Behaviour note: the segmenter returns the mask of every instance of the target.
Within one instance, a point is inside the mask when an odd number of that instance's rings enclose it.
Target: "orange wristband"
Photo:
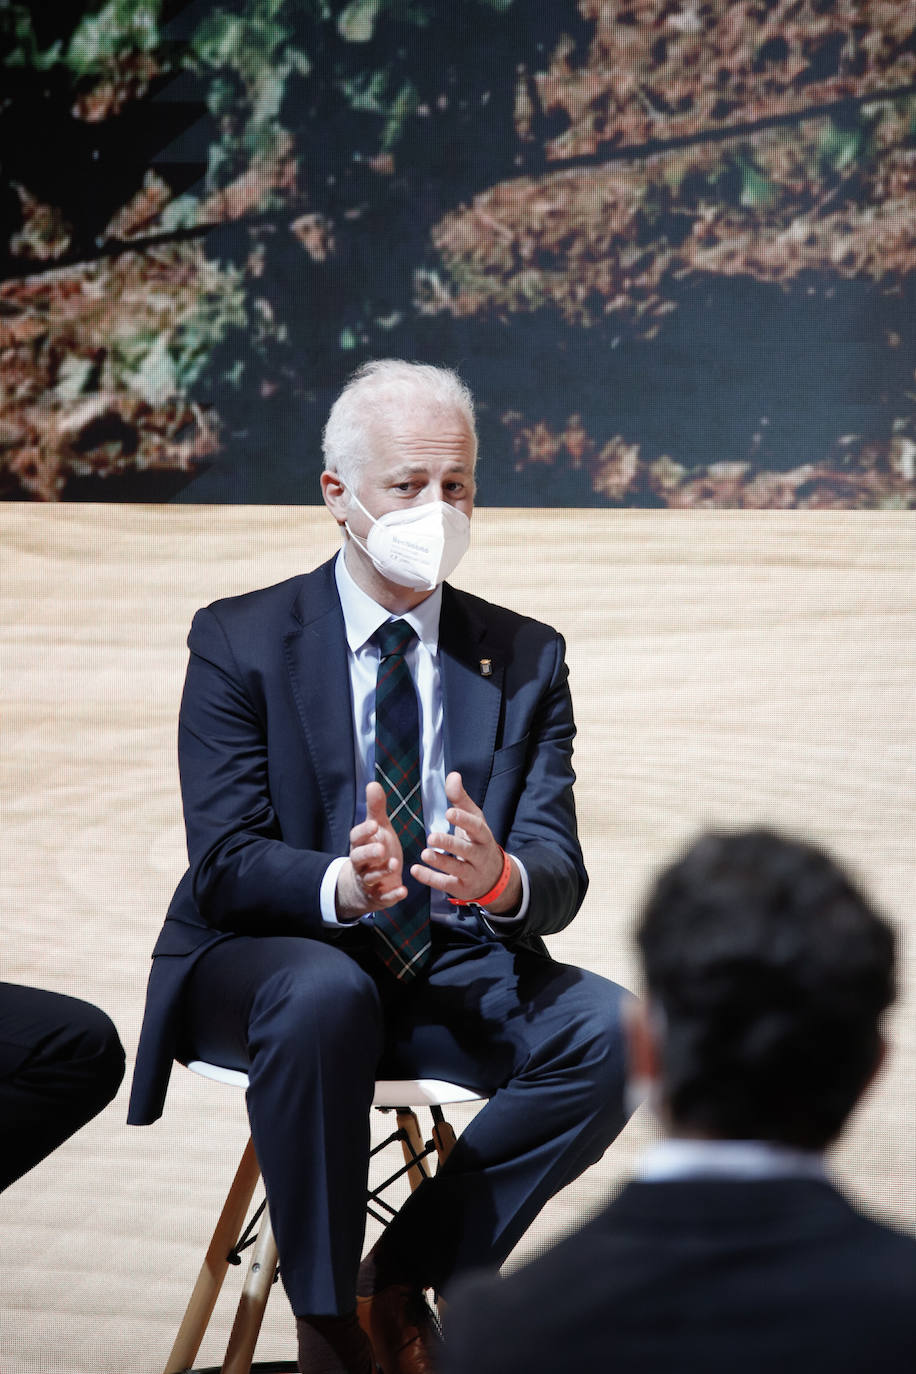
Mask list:
[[[503,848],[498,846],[503,859],[503,864],[501,872],[496,882],[490,890],[481,896],[468,902],[449,897],[448,901],[454,905],[470,905],[485,906],[499,898],[505,890],[509,882],[512,869],[512,861]]]

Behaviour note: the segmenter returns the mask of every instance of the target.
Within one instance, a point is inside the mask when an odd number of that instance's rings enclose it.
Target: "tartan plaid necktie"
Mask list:
[[[373,924],[376,951],[384,964],[401,981],[413,978],[427,962],[430,948],[429,920],[430,890],[410,877],[409,867],[418,861],[427,841],[422,809],[419,709],[416,690],[403,654],[417,636],[409,623],[398,619],[381,625],[374,638],[381,650],[376,689],[375,777],[385,791],[388,816],[401,844],[403,855],[403,882],[409,891],[406,898],[396,906],[376,912]]]

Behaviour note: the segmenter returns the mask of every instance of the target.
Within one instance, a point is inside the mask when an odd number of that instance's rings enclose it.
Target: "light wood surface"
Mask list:
[[[902,931],[901,1000],[889,1019],[892,1059],[835,1156],[836,1170],[860,1199],[903,1224],[916,1222],[916,1107],[914,787],[916,775],[916,519],[891,513],[483,511],[476,514],[474,544],[454,581],[551,622],[566,633],[579,731],[576,756],[580,823],[592,884],[578,921],[551,944],[554,954],[638,987],[629,930],[648,873],[701,826],[768,822],[810,835],[846,857]],[[1,977],[87,996],[114,1016],[131,1059],[138,1035],[149,952],[185,858],[173,740],[192,611],[212,598],[272,582],[314,565],[337,547],[335,529],[323,510],[281,507],[0,506],[0,673],[2,680],[0,859]],[[124,1126],[127,1086],[103,1115],[0,1199],[0,1366],[6,1374],[154,1374],[165,1361],[247,1133],[240,1093],[178,1073],[162,1122],[140,1131]],[[524,1257],[582,1219],[624,1176],[655,1127],[641,1112],[600,1164],[549,1208],[518,1252]],[[269,1305],[258,1358],[290,1358],[296,1345],[288,1306],[277,1294]],[[231,1274],[213,1322],[224,1347],[238,1288]],[[217,1337],[198,1363],[219,1362]]]

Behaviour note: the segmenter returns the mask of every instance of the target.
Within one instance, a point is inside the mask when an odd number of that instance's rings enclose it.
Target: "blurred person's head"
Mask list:
[[[834,1140],[882,1061],[884,1047],[879,1022],[893,995],[894,938],[891,930],[851,879],[828,854],[810,845],[762,829],[738,833],[703,835],[656,877],[637,927],[648,998],[634,1015],[631,1042],[634,1075],[651,1080],[660,1116],[672,1134],[723,1139],[754,1139],[819,1150]]]

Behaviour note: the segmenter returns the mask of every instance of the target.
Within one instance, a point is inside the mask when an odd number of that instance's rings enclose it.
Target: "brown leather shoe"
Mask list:
[[[358,1297],[357,1302],[357,1316],[360,1324],[370,1339],[376,1361],[384,1374],[435,1374],[438,1349],[441,1342],[437,1321],[422,1292],[407,1285],[395,1284],[383,1289],[371,1297]]]

